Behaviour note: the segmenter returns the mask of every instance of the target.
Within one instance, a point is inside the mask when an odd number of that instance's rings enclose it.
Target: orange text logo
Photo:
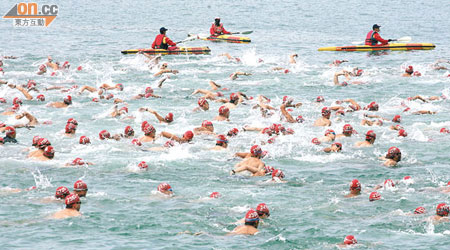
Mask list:
[[[58,5],[43,5],[39,8],[38,3],[29,2],[31,3],[19,3],[12,7],[12,9],[2,18],[10,18],[14,19],[14,26],[17,27],[48,26],[56,17],[58,13]]]

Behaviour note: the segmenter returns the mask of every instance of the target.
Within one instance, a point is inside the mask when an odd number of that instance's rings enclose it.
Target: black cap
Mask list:
[[[373,30],[374,29],[382,27],[378,25],[379,24],[374,24],[373,26]]]
[[[168,30],[169,29],[164,28],[166,27],[161,27],[160,29],[160,33],[162,33]]]

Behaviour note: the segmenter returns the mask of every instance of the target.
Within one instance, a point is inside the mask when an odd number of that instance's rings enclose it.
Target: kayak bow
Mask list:
[[[370,51],[374,51],[389,50],[396,51],[419,50],[431,50],[435,48],[436,47],[434,44],[430,43],[391,43],[391,44],[375,46],[365,45],[357,45],[337,47],[323,47],[318,49],[318,51],[346,51],[348,52],[361,51],[365,52]]]

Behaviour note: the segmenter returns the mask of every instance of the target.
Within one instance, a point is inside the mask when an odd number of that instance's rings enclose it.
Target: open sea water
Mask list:
[[[3,249],[194,249],[333,249],[349,234],[355,235],[360,249],[448,249],[450,242],[450,223],[432,224],[425,219],[434,214],[437,203],[449,202],[449,196],[434,190],[450,181],[450,136],[438,133],[441,127],[450,127],[449,101],[424,103],[404,100],[413,95],[429,96],[449,94],[450,79],[448,70],[435,71],[429,66],[439,59],[450,59],[450,5],[448,1],[300,1],[80,1],[47,2],[59,5],[59,15],[48,28],[14,28],[12,19],[0,20],[0,54],[19,56],[14,60],[4,60],[5,74],[0,77],[18,85],[34,78],[41,87],[82,85],[99,86],[103,83],[123,83],[126,89],[113,95],[125,100],[135,121],[108,117],[114,104],[110,101],[92,102],[93,94],[72,92],[74,105],[66,109],[53,109],[35,101],[24,101],[23,108],[42,121],[52,121],[52,125],[41,125],[31,129],[17,129],[19,144],[0,146],[0,244]],[[118,141],[99,141],[98,133],[105,128],[112,133],[123,133],[124,126],[131,125],[141,137],[140,123],[147,119],[159,132],[168,131],[179,135],[215,117],[220,104],[211,101],[209,112],[193,113],[198,96],[189,96],[197,88],[209,89],[209,79],[231,90],[223,94],[240,91],[256,98],[231,111],[230,122],[214,122],[216,133],[226,133],[230,128],[246,125],[264,127],[280,122],[278,113],[270,118],[262,118],[259,111],[252,108],[259,93],[270,97],[272,105],[279,106],[285,94],[304,104],[292,112],[293,116],[301,115],[307,120],[302,124],[282,124],[295,130],[295,136],[279,136],[275,143],[261,146],[270,153],[264,160],[266,164],[282,169],[286,176],[287,184],[267,184],[268,177],[229,176],[229,172],[239,160],[233,157],[233,153],[248,151],[252,145],[267,141],[268,136],[245,131],[230,139],[229,150],[218,152],[208,151],[215,143],[214,136],[195,136],[192,144],[183,144],[162,152],[144,152],[125,139]],[[168,35],[173,41],[184,40],[188,33],[207,33],[215,16],[220,16],[228,31],[254,30],[251,44],[212,43],[207,41],[190,41],[186,46],[210,46],[211,55],[164,56],[163,61],[181,72],[167,80],[160,90],[156,86],[157,79],[148,69],[142,55],[121,55],[120,50],[149,47],[162,26],[169,28]],[[365,111],[350,113],[337,122],[333,114],[331,128],[340,133],[344,124],[350,123],[359,134],[339,140],[343,145],[343,153],[327,155],[320,150],[327,145],[315,146],[310,142],[313,137],[320,137],[327,128],[311,126],[323,107],[313,102],[318,95],[324,96],[327,107],[337,100],[351,98],[364,106],[375,100],[380,106],[379,115],[390,118],[399,113],[408,137],[397,137],[397,132],[389,129],[390,121],[379,127],[364,127],[359,124]],[[317,47],[351,45],[351,41],[362,41],[374,23],[381,25],[381,36],[386,39],[411,36],[414,42],[433,42],[437,49],[430,51],[390,52],[376,54],[362,53],[318,52]],[[88,184],[89,191],[81,206],[82,217],[59,220],[47,219],[51,214],[63,208],[61,203],[43,203],[42,199],[53,196],[57,186],[73,187],[73,183],[81,178]],[[260,233],[255,236],[225,236],[235,227],[233,223],[262,201],[268,205],[272,215],[259,226]],[[55,159],[44,163],[26,159],[34,135],[49,138],[56,151]],[[333,72],[358,66],[366,71],[362,78],[367,84],[342,87],[333,86]],[[72,66],[70,72],[40,76],[35,74],[39,65],[45,62],[48,54],[58,61],[69,61]],[[393,190],[379,190],[383,200],[369,203],[368,197],[371,189],[386,179],[401,180],[407,175],[412,176],[413,182],[400,182]],[[392,146],[400,147],[404,158],[396,168],[386,168],[378,158]],[[171,125],[158,124],[153,115],[138,112],[138,107],[149,107],[163,114],[174,112],[175,120]],[[353,199],[344,199],[349,183],[355,177],[362,183],[362,195]],[[378,135],[373,148],[354,148],[354,142],[362,140],[370,128]],[[169,182],[176,195],[169,200],[153,194],[160,182]],[[14,96],[24,99],[21,93],[2,85],[0,93],[10,103],[0,105],[1,112],[9,106]],[[162,99],[131,100],[132,96],[142,92],[150,85]],[[75,138],[63,136],[66,121],[73,116],[79,123]],[[433,110],[437,114],[418,116],[403,112],[402,101],[413,110]],[[408,64],[423,73],[421,77],[405,78],[400,76]],[[57,91],[45,91],[46,102],[59,101],[68,94]],[[77,156],[96,165],[85,167],[64,167]],[[0,14],[5,14],[18,2],[3,0],[0,4]],[[238,70],[254,74],[232,81],[227,77]],[[80,135],[91,137],[92,145],[84,146],[77,143]],[[428,212],[420,216],[409,215],[417,206],[424,206]],[[137,171],[136,166],[142,160],[149,164],[149,171]],[[349,60],[338,68],[328,66],[334,59]],[[241,58],[241,63],[227,61],[222,52]],[[288,65],[288,54],[299,54],[296,65]],[[8,124],[18,123],[13,117],[0,115],[0,120]],[[31,186],[38,188],[29,192],[12,193],[10,189],[24,189]],[[273,66],[290,68],[289,74],[272,71]],[[206,199],[213,190],[222,193],[219,199]],[[160,147],[166,140],[158,139],[155,144]],[[81,64],[83,71],[74,70]]]

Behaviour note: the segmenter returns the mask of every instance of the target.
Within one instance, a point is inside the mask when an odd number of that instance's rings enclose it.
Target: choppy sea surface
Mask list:
[[[0,146],[0,241],[3,249],[87,248],[126,249],[303,249],[334,248],[349,234],[355,235],[361,249],[446,249],[450,243],[450,223],[433,224],[425,219],[434,214],[437,203],[449,202],[449,196],[436,190],[450,181],[450,135],[440,134],[439,128],[450,127],[449,100],[425,103],[405,100],[412,95],[431,96],[449,95],[450,70],[435,70],[430,66],[438,59],[450,60],[449,44],[450,6],[447,1],[378,1],[369,3],[360,1],[101,1],[58,1],[59,15],[48,28],[14,28],[12,19],[0,20],[0,54],[19,56],[14,60],[4,60],[4,74],[0,78],[20,85],[33,78],[40,88],[55,86],[99,86],[103,83],[122,83],[126,90],[110,92],[127,102],[133,120],[108,117],[114,105],[111,100],[92,103],[93,94],[72,92],[44,91],[46,102],[59,101],[70,93],[73,97],[73,107],[55,110],[33,100],[24,102],[23,109],[35,115],[39,121],[53,122],[31,129],[17,129],[19,144]],[[168,131],[179,135],[216,116],[220,103],[210,102],[210,111],[194,113],[198,97],[190,94],[197,88],[208,89],[210,79],[228,89],[224,94],[240,91],[256,98],[231,111],[230,122],[214,122],[216,133],[225,133],[233,127],[241,129],[245,125],[265,127],[277,122],[296,131],[293,136],[279,136],[273,144],[261,145],[269,153],[263,162],[285,171],[286,184],[267,184],[268,177],[229,176],[229,172],[239,160],[233,157],[233,153],[248,151],[252,145],[267,141],[268,136],[244,131],[230,140],[229,150],[217,152],[208,150],[216,144],[214,136],[195,136],[192,144],[183,144],[162,152],[146,152],[131,144],[130,140],[100,141],[97,133],[104,129],[120,134],[128,124],[141,136],[140,125],[145,119],[155,126],[157,132]],[[234,44],[191,41],[186,46],[210,46],[211,55],[164,56],[163,61],[181,72],[167,80],[160,89],[156,87],[158,79],[148,68],[142,55],[121,55],[120,50],[149,47],[161,26],[168,28],[168,36],[174,41],[184,40],[188,33],[207,33],[215,16],[220,16],[226,29],[233,31],[253,30],[251,44]],[[360,126],[365,111],[349,113],[339,120],[333,115],[331,128],[340,133],[344,124],[350,123],[358,133],[349,138],[339,139],[343,146],[343,153],[327,155],[320,150],[330,144],[312,145],[311,138],[323,136],[325,128],[312,126],[321,109],[345,98],[351,98],[364,106],[375,100],[381,106],[377,114],[389,119],[399,113],[408,137],[398,137],[397,132],[389,129],[390,121],[379,127]],[[411,36],[414,42],[433,42],[437,49],[430,51],[372,53],[317,52],[317,48],[325,46],[350,45],[352,41],[362,41],[375,22],[380,25],[383,38]],[[63,208],[62,203],[44,203],[43,199],[53,196],[56,188],[63,185],[71,188],[77,179],[83,179],[90,189],[81,206],[82,217],[60,220],[47,219],[51,214]],[[279,106],[285,94],[304,104],[291,113],[306,118],[303,124],[290,124],[281,121],[278,112],[270,118],[262,118],[258,109],[252,109],[259,93],[269,97],[272,105]],[[225,236],[235,227],[234,222],[244,216],[246,211],[262,202],[268,205],[272,215],[260,226],[257,236]],[[55,159],[44,163],[26,159],[34,135],[49,138],[56,151]],[[334,86],[332,79],[337,70],[361,67],[365,72],[361,79],[366,84],[343,87]],[[72,68],[55,76],[34,74],[49,54],[61,62],[70,61]],[[378,158],[392,146],[402,149],[403,158],[397,168],[386,168]],[[394,189],[380,189],[382,200],[369,202],[368,197],[371,190],[386,179],[400,180]],[[163,114],[174,112],[175,120],[171,125],[159,124],[153,115],[137,111],[141,107],[149,107]],[[378,136],[373,148],[354,148],[354,142],[363,140],[368,129],[373,129]],[[344,199],[350,180],[357,178],[362,184],[362,195],[352,199]],[[0,95],[8,100],[8,104],[0,104],[0,112],[10,106],[13,97],[25,98],[19,92],[2,85]],[[170,199],[153,194],[160,182],[170,182],[176,196]],[[62,135],[68,118],[75,118],[79,123],[75,138]],[[151,85],[160,99],[130,99]],[[404,78],[400,75],[409,64],[421,72],[422,77]],[[64,167],[76,157],[93,162],[92,166]],[[17,2],[7,0],[0,3],[0,14],[6,14]],[[253,74],[231,81],[228,75],[239,70]],[[92,145],[84,146],[77,143],[80,135],[91,137]],[[417,206],[425,206],[427,215],[410,216]],[[0,115],[0,121],[10,124],[21,123],[12,117]],[[149,164],[149,171],[138,171],[136,166],[142,160]],[[337,59],[350,61],[336,68],[328,65]],[[241,58],[241,63],[228,61],[221,53]],[[288,55],[298,53],[297,64],[289,65]],[[412,115],[419,110],[436,111],[435,115]],[[222,193],[219,199],[206,199],[213,190]],[[158,139],[155,144],[145,143],[143,148],[162,145],[166,140]],[[36,185],[36,190],[13,193],[11,189],[25,189]],[[326,99],[322,106],[313,102],[319,94]],[[288,68],[290,73],[273,72],[272,67]],[[410,112],[403,112],[402,102],[412,108]],[[408,174],[413,181],[400,181]]]

